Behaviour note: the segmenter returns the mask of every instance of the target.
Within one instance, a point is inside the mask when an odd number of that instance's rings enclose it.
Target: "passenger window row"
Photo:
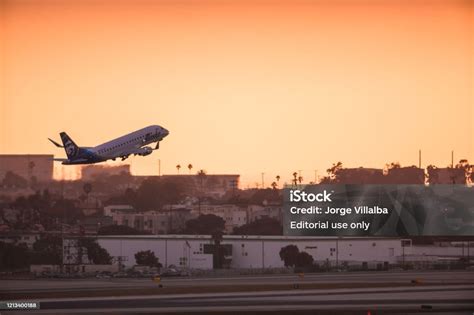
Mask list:
[[[126,144],[129,144],[141,139],[145,137],[143,136],[139,137],[137,137],[131,140],[121,144],[115,146],[110,148],[99,150],[99,153],[103,153],[108,152],[115,149],[120,147]]]

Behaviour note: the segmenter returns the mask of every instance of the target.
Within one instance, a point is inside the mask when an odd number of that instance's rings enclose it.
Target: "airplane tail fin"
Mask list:
[[[60,135],[68,159],[72,159],[76,157],[79,153],[79,148],[74,142],[65,132],[61,132]]]

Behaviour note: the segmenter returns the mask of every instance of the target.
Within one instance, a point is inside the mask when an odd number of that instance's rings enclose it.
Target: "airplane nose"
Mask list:
[[[162,127],[162,131],[163,137],[166,137],[169,133],[169,131],[167,129],[163,128]]]

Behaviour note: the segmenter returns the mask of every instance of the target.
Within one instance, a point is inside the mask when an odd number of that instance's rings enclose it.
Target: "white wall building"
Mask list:
[[[266,216],[274,219],[280,222],[282,222],[282,213],[283,215],[282,206],[280,205],[269,205],[265,206],[255,205],[249,205],[248,208],[248,217],[249,223],[259,219]]]
[[[461,257],[467,258],[473,256],[474,256],[474,241],[466,241],[464,242],[458,242],[446,243],[430,245],[418,245],[413,247],[411,254],[419,259],[427,259],[425,260],[442,258],[445,259],[450,258],[457,259]]]
[[[172,232],[181,231],[185,226],[186,221],[193,217],[188,209],[181,209],[179,210],[175,210],[168,212],[149,211],[141,213],[117,213],[112,216],[114,224],[128,226],[141,231],[145,231],[154,234],[166,234]]]
[[[259,205],[240,206],[233,204],[200,204],[189,204],[187,205],[164,205],[161,211],[157,211],[137,212],[132,206],[126,205],[112,205],[104,207],[104,215],[112,217],[115,224],[128,226],[139,230],[148,231],[154,234],[160,234],[175,233],[184,229],[188,220],[196,218],[201,214],[212,214],[221,217],[225,222],[225,227],[224,232],[230,234],[236,228],[266,216],[281,222],[282,218],[282,206],[270,205],[263,206]]]
[[[373,238],[322,238],[300,237],[266,236],[241,236],[229,241],[233,246],[232,267],[237,268],[278,268],[284,266],[279,254],[281,248],[291,244],[296,245],[300,251],[304,251],[311,255],[316,262],[324,262],[328,260],[332,265],[345,263],[351,264],[364,262],[371,263],[381,263],[385,262],[392,263],[396,263],[396,257],[402,255],[401,243],[401,239]],[[223,244],[227,243],[227,240]]]
[[[128,268],[136,264],[134,254],[140,251],[150,250],[155,253],[155,256],[159,258],[159,262],[164,266],[168,266],[172,265],[183,268],[202,269],[212,269],[213,265],[213,258],[211,254],[204,254],[203,251],[204,244],[210,244],[210,236],[184,236],[178,235],[174,236],[170,235],[164,236],[155,235],[151,236],[99,236],[98,243],[108,251],[111,256],[118,257],[122,257],[123,264]]]
[[[170,220],[168,215],[163,213],[157,213],[152,212],[148,213],[133,213],[129,214],[119,213],[112,215],[114,224],[119,225],[124,225],[138,230],[143,231],[149,232],[153,234],[165,234],[168,232],[170,225]]]
[[[0,242],[2,242],[17,245],[25,245],[30,249],[34,248],[33,247],[34,243],[40,239],[40,233],[28,232],[21,233],[15,232],[11,232],[4,234],[0,234]]]
[[[185,228],[186,221],[193,218],[191,210],[186,208],[181,205],[167,205],[163,207],[162,211],[147,211],[139,212],[129,205],[112,205],[104,207],[104,216],[111,216],[115,225],[124,225],[141,231],[145,231],[154,234],[165,234],[180,231]]]
[[[315,261],[320,262],[328,261],[334,265],[337,260],[340,265],[345,262],[349,264],[376,263],[397,263],[397,258],[402,255],[401,239],[388,238],[325,238],[272,236],[223,236],[222,245],[232,245],[232,259],[230,267],[235,269],[246,268],[283,268],[283,262],[278,255],[282,247],[292,244],[298,246],[300,251],[305,251],[312,255]],[[114,257],[124,257],[124,265],[131,268],[135,263],[134,253],[144,250],[152,250],[164,266],[174,265],[179,267],[195,269],[213,269],[212,255],[203,253],[204,244],[212,244],[211,236],[177,235],[150,235],[134,236],[98,236],[98,242]],[[411,247],[405,247],[403,251],[406,256],[411,253]]]
[[[113,216],[114,214],[121,213],[131,213],[136,212],[134,208],[130,205],[122,204],[124,205],[109,205],[104,207],[104,216]]]

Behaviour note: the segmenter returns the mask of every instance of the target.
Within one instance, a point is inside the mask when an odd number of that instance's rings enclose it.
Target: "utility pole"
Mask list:
[[[172,230],[172,206],[173,205],[169,204],[168,219],[169,217],[169,232],[168,232],[169,234]]]
[[[467,245],[467,261],[469,267],[470,265],[470,240],[468,240]]]
[[[401,243],[402,242],[401,246],[402,244],[402,269],[405,269],[405,245],[403,241],[402,239]]]
[[[451,155],[451,168],[454,168],[454,150],[452,150]]]
[[[164,267],[167,268],[168,264],[167,263],[167,251],[168,253],[167,248],[167,238],[165,238],[165,263]]]
[[[235,195],[235,191],[238,185],[237,182],[237,180],[231,180],[232,194],[233,197]]]
[[[418,166],[421,170],[421,148],[419,151],[419,166]]]
[[[265,187],[264,182],[264,174],[266,173],[262,172],[261,174],[262,178],[262,189],[266,188]]]
[[[64,245],[64,237],[63,228],[63,224],[61,224],[61,260],[60,269],[60,273],[63,273],[64,267]]]

